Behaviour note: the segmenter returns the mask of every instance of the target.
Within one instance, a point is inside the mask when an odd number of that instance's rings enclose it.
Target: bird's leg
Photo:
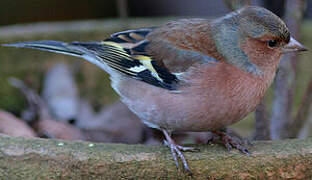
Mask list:
[[[224,130],[219,130],[217,131],[213,131],[211,132],[219,136],[219,140],[216,140],[218,139],[214,137],[208,142],[214,142],[219,143],[221,142],[229,151],[233,148],[235,148],[242,152],[243,153],[249,156],[250,154],[248,150],[244,145],[248,143],[244,143],[242,139],[238,136],[234,134],[232,135],[231,135]]]
[[[164,141],[166,145],[170,148],[173,158],[178,169],[179,165],[178,157],[179,158],[180,158],[182,162],[184,169],[185,170],[189,173],[192,174],[192,173],[184,156],[181,151],[190,151],[195,152],[193,151],[198,151],[199,149],[191,147],[186,147],[178,145],[177,145],[166,130],[162,130],[163,134],[164,133],[166,140]]]

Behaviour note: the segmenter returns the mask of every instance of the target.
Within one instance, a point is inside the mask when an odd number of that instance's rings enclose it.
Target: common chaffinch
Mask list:
[[[112,88],[120,95],[121,99],[144,123],[153,128],[157,128],[163,132],[166,138],[165,142],[170,148],[176,164],[178,166],[178,157],[182,162],[185,170],[191,172],[181,151],[194,150],[193,148],[177,145],[169,134],[174,131],[211,131],[221,136],[227,148],[234,147],[248,153],[247,149],[236,143],[221,129],[238,121],[254,110],[261,100],[274,77],[282,54],[286,52],[303,51],[307,49],[290,36],[290,32],[282,20],[271,12],[261,7],[248,6],[214,20],[200,19],[184,19],[170,22],[160,27],[146,28],[125,31],[112,34],[110,38],[100,42],[74,42],[68,43],[56,41],[44,41],[24,42],[6,45],[17,47],[30,48],[66,54],[83,58],[105,70],[110,75]]]

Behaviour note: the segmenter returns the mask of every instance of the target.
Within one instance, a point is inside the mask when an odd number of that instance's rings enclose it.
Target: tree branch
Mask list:
[[[268,117],[268,113],[266,107],[265,99],[263,99],[259,105],[257,107],[255,113],[255,131],[253,139],[256,140],[270,140],[270,122]]]
[[[312,100],[312,76],[311,78],[306,91],[301,101],[296,117],[295,117],[293,122],[290,123],[292,124],[288,126],[293,128],[290,134],[290,137],[298,137],[301,130],[303,129],[307,122],[309,118],[308,117],[310,112]]]
[[[114,179],[121,178],[132,179],[145,178],[162,179],[191,178],[182,172],[177,170],[172,159],[171,154],[168,148],[160,146],[128,145],[118,144],[101,144],[86,142],[71,142],[55,140],[15,138],[7,136],[0,135],[0,179],[107,179]],[[268,141],[256,142],[254,146],[250,149],[252,153],[251,157],[246,156],[235,150],[227,152],[224,147],[217,145],[204,145],[198,146],[202,152],[190,153],[184,153],[194,174],[193,177],[200,179],[254,179],[258,178],[265,179],[305,179],[312,176],[312,139],[306,140]]]

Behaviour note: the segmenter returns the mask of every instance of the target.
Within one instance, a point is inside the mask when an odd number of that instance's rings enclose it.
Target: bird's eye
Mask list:
[[[268,42],[267,40],[267,45],[271,48],[273,48],[277,46],[278,42],[275,40],[269,40]]]

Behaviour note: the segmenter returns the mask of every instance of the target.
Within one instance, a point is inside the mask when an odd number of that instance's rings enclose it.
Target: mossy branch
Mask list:
[[[191,177],[176,169],[168,148],[160,146],[130,145],[116,144],[101,144],[86,142],[69,142],[58,140],[33,139],[17,138],[1,135],[0,138],[0,179],[116,179],[125,178],[129,179],[148,178],[164,179],[191,178]],[[252,153],[250,157],[246,156],[235,150],[227,152],[224,147],[217,145],[202,145],[198,146],[202,151],[194,153],[184,153],[194,174],[192,178],[205,179],[209,178],[214,179],[306,179],[312,178],[312,139],[306,140],[265,141],[257,142],[250,149]]]

